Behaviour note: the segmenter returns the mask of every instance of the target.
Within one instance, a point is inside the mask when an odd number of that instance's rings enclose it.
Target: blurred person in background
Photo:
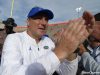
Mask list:
[[[1,60],[2,48],[6,37],[8,34],[15,33],[13,30],[13,27],[16,27],[17,25],[14,20],[13,18],[9,18],[1,23],[5,24],[4,25],[4,29],[1,29],[0,32],[0,62]]]
[[[100,13],[98,13],[94,15],[95,21],[95,25],[93,27],[93,31],[89,37],[88,38],[88,43],[86,47],[87,47],[86,50],[84,50],[85,48],[82,49],[81,47],[80,51],[81,55],[84,54],[83,56],[84,58],[83,57],[79,64],[80,66],[79,70],[80,68],[80,72],[77,72],[80,74],[82,70],[86,71],[87,72],[93,71],[94,72],[98,72],[98,67],[97,66],[99,65],[94,65],[94,62],[95,62],[98,64],[100,64]],[[87,59],[85,60],[86,57],[84,57],[85,53],[83,52],[87,52],[90,54],[88,54],[90,58],[91,59]],[[94,59],[96,61],[92,62]],[[84,63],[85,62],[85,64],[81,64]],[[90,63],[91,65],[92,66],[89,65]],[[90,66],[85,66],[88,65]],[[85,61],[82,61],[83,60]]]
[[[12,29],[18,25],[16,24],[14,19],[13,18],[9,18],[5,21],[2,22],[5,24],[5,28],[7,35],[13,33],[14,33],[16,32]]]
[[[95,25],[94,25],[92,34],[90,35],[88,39],[89,40],[89,44],[91,44],[87,47],[91,56],[100,64],[100,13],[96,13],[98,14],[94,15],[95,19]]]

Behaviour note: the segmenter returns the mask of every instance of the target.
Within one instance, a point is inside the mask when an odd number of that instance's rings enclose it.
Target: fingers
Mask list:
[[[82,14],[84,15],[82,16],[85,21],[85,25],[87,26],[87,30],[91,33],[94,25],[95,25],[95,18],[94,17],[90,12],[86,11]]]
[[[62,29],[56,32],[53,36],[53,38],[52,38],[55,43],[56,44],[61,38],[62,34],[64,31],[63,27]]]
[[[70,40],[73,40],[71,41],[76,40],[81,43],[89,36],[88,30],[87,32],[86,27],[84,24],[84,20],[83,19],[79,19],[81,20],[71,21],[68,23],[68,27],[63,31],[62,35],[62,39],[66,39],[66,41],[68,37],[68,39],[71,38]],[[72,38],[72,36],[73,36],[73,37]]]
[[[87,51],[82,43],[81,45],[80,43],[79,49],[79,53],[81,56],[84,52],[88,52]]]
[[[84,42],[88,37],[89,36],[89,32],[87,31],[85,26],[83,27],[82,28],[80,32],[77,36],[77,40],[78,38],[80,42],[80,44]]]
[[[73,21],[70,21],[68,26],[65,30],[64,35],[68,34],[71,35],[73,35],[78,36],[76,35],[81,34],[82,29],[87,27],[84,25],[84,21],[85,22],[81,17],[81,19]],[[70,33],[71,34],[69,34],[69,33]],[[67,35],[67,37],[68,37],[68,36]]]
[[[84,20],[82,19],[81,19],[74,21],[70,21],[68,24],[67,28],[62,30],[59,34],[58,36],[59,40],[57,43],[55,51],[59,58],[63,59],[64,58],[66,57],[75,51],[79,45],[80,44],[87,38],[89,34],[87,30],[85,25],[84,24]],[[63,58],[62,57],[63,55]]]
[[[84,20],[85,20],[87,24],[90,24],[92,19],[94,19],[94,16],[88,11],[84,11],[83,16],[82,16]],[[94,24],[94,23],[93,22],[93,24]]]
[[[84,19],[88,20],[94,17],[93,16],[89,11],[84,11],[83,16]]]
[[[84,23],[85,21],[82,19],[80,19],[80,20],[76,22],[77,21],[75,21],[77,25],[76,26],[74,33],[76,36],[80,33],[81,33],[83,28],[85,28]]]

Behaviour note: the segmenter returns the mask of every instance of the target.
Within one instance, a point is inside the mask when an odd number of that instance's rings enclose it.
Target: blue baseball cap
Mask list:
[[[48,17],[48,19],[53,19],[54,15],[52,11],[50,10],[39,7],[33,7],[30,11],[27,17],[29,18],[30,17],[34,17],[36,14],[41,13],[45,13]]]

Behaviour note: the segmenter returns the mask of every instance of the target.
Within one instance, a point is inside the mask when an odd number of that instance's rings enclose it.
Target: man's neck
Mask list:
[[[41,36],[33,35],[32,34],[30,31],[27,31],[27,34],[31,37],[36,40],[36,43],[39,43],[41,39]]]

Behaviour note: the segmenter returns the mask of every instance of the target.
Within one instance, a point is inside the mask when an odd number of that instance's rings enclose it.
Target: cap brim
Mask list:
[[[47,9],[44,9],[40,10],[34,13],[35,14],[28,15],[28,17],[32,17],[33,15],[33,18],[36,14],[41,13],[45,13],[47,15],[48,19],[53,19],[54,15],[53,12]]]
[[[48,17],[48,19],[53,19],[54,15],[53,12],[47,9],[45,9],[38,12],[39,13],[45,13]]]

